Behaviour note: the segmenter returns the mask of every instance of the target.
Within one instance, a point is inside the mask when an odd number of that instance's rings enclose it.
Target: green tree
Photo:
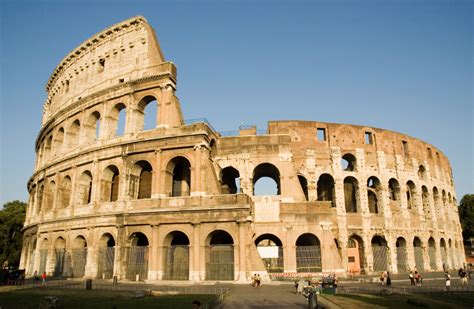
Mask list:
[[[467,239],[470,237],[474,237],[474,194],[467,194],[463,196],[463,197],[460,203],[459,210],[459,214],[462,227],[463,231],[463,239]]]
[[[10,265],[17,266],[19,265],[22,242],[22,234],[21,230],[25,219],[26,203],[16,200],[15,201],[7,202],[0,211],[0,262],[3,264],[6,259]]]

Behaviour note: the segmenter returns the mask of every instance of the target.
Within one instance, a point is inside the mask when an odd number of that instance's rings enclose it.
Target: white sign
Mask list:
[[[259,253],[261,258],[277,258],[279,257],[278,252],[278,247],[276,246],[270,246],[266,247],[257,247],[257,249]]]

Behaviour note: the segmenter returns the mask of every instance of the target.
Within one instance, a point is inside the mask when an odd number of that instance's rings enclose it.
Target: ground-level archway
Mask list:
[[[173,231],[168,234],[164,239],[163,256],[163,268],[164,272],[163,279],[166,280],[189,280],[189,264],[190,260],[189,255],[189,246],[190,244],[188,236],[182,232],[178,231]]]
[[[205,259],[206,265],[206,280],[234,280],[234,242],[232,236],[228,233],[222,230],[216,230],[209,234],[206,241]]]
[[[82,278],[85,273],[85,268],[87,261],[87,251],[88,253],[87,242],[83,236],[77,236],[73,242],[72,257],[72,277],[78,278]]]
[[[55,277],[67,277],[69,272],[68,269],[70,265],[70,259],[66,251],[66,243],[63,237],[58,237],[54,244],[54,273],[53,273]]]
[[[435,270],[437,269],[436,256],[436,248],[435,241],[431,236],[428,241],[428,253],[429,257],[430,265],[431,270]]]
[[[407,245],[406,241],[403,237],[399,237],[396,241],[397,264],[397,267],[398,273],[405,272],[408,270],[407,263]]]
[[[321,248],[319,239],[314,235],[310,233],[306,233],[299,236],[296,242],[296,257],[297,271],[298,273],[311,272],[322,272],[321,252]]]
[[[276,236],[272,234],[263,234],[258,237],[255,241],[255,245],[257,246],[257,250],[263,262],[268,273],[283,273],[284,271],[283,246],[281,240]]]
[[[348,271],[351,273],[359,273],[363,270],[364,256],[364,249],[363,242],[362,238],[357,235],[352,235],[348,240],[347,247],[347,251]]]
[[[422,244],[421,240],[417,237],[415,237],[413,242],[415,261],[415,263],[417,271],[424,271],[424,261]]]
[[[99,244],[98,267],[97,278],[102,279],[110,279],[113,277],[114,271],[115,246],[115,241],[112,235],[108,233],[101,236]]]
[[[386,271],[387,269],[388,248],[386,240],[383,237],[379,236],[374,236],[372,239],[371,243],[373,255],[373,270],[376,271]]]
[[[127,266],[126,279],[133,281],[142,281],[148,279],[148,247],[149,243],[147,237],[143,233],[137,232],[131,235],[129,241],[129,246],[127,249],[128,252],[127,257]]]

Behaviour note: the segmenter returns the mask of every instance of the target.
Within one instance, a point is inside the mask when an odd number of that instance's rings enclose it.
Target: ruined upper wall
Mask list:
[[[163,64],[165,60],[153,30],[144,17],[137,16],[114,25],[93,36],[67,55],[56,68],[47,83],[46,89],[48,97],[44,104],[43,125],[57,112],[77,101],[92,94],[119,84],[142,78],[146,76],[157,75],[171,67]]]

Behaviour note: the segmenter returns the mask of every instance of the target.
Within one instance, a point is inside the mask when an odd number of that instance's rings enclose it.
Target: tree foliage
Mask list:
[[[22,234],[21,230],[25,219],[26,203],[16,200],[15,201],[7,202],[0,211],[0,262],[3,264],[6,259],[8,261],[8,265],[18,266],[19,264],[22,244]]]
[[[463,197],[460,203],[459,210],[459,214],[462,227],[463,231],[463,239],[467,239],[470,237],[474,237],[474,194],[467,194],[463,196]]]

